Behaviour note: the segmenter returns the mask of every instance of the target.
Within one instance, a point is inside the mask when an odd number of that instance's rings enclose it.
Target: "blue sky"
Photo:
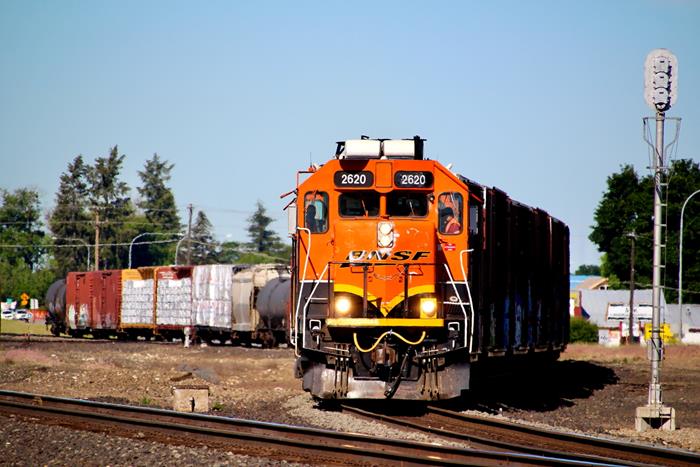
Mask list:
[[[643,63],[648,52],[661,46],[673,50],[679,61],[679,98],[669,115],[684,118],[676,155],[699,160],[700,143],[700,1],[656,1],[330,2],[0,1],[0,187],[7,189],[29,186],[39,189],[44,209],[51,209],[61,173],[78,153],[91,161],[116,144],[127,157],[122,175],[136,197],[137,172],[154,152],[175,164],[171,185],[184,215],[188,202],[207,212],[220,239],[246,240],[244,226],[258,199],[276,220],[273,227],[284,237],[287,223],[279,195],[294,188],[296,170],[332,157],[336,141],[367,135],[402,138],[418,134],[427,138],[426,152],[468,178],[501,188],[519,201],[543,208],[571,226],[571,266],[598,262],[599,254],[587,238],[607,176],[629,162],[645,174],[648,163],[647,147],[642,138],[642,117],[652,115],[643,98]]]

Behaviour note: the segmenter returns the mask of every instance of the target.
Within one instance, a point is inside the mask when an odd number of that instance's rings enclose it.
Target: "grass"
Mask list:
[[[19,320],[8,320],[2,319],[0,322],[0,332],[10,334],[16,334],[20,335],[25,334],[29,334],[50,335],[51,333],[44,323],[29,323]]]
[[[141,398],[140,403],[140,404],[145,406],[149,406],[153,405],[154,401],[150,397],[146,396],[145,396]]]

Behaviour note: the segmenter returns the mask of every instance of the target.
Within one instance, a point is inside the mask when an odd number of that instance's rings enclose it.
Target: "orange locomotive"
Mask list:
[[[355,398],[446,399],[456,397],[469,387],[471,363],[517,354],[558,356],[568,341],[568,228],[545,212],[519,204],[497,189],[487,188],[455,174],[436,161],[423,159],[423,140],[418,137],[406,140],[352,140],[338,143],[335,160],[298,174],[296,203],[289,220],[293,241],[290,340],[298,355],[296,370],[305,390],[320,399]]]

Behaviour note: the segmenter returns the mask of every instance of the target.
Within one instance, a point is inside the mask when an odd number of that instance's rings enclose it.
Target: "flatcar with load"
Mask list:
[[[321,166],[315,165],[297,174],[296,198],[290,207],[290,232],[293,242],[289,337],[297,356],[295,372],[303,381],[303,388],[318,399],[385,398],[431,400],[455,398],[469,388],[472,365],[489,360],[507,360],[522,355],[556,358],[568,343],[569,325],[568,299],[569,227],[541,210],[516,202],[499,189],[487,187],[456,174],[438,162],[424,157],[424,140],[416,137],[405,140],[362,139],[339,142],[334,158]]]

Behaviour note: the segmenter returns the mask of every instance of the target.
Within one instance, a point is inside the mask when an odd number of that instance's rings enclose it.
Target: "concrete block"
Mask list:
[[[178,385],[172,387],[173,401],[173,408],[175,411],[186,412],[209,412],[209,387],[205,385]]]
[[[667,431],[672,431],[676,429],[675,420],[675,411],[673,408],[661,405],[646,405],[648,406],[637,407],[635,415],[635,430],[641,432],[650,429],[659,429]]]

